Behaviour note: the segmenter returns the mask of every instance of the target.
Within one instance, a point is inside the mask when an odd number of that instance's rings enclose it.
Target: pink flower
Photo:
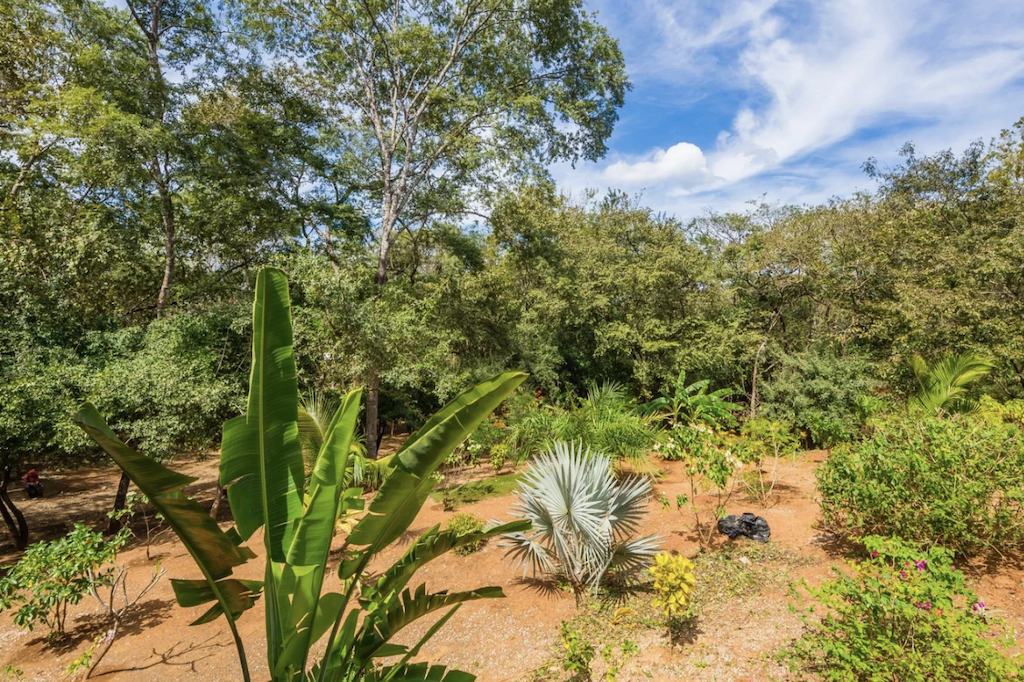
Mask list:
[[[920,561],[915,561],[915,565],[917,569],[917,570],[922,572],[926,570],[927,564],[928,563],[924,560],[918,560]]]
[[[876,559],[878,556],[878,551],[872,551],[871,556],[872,559]]]

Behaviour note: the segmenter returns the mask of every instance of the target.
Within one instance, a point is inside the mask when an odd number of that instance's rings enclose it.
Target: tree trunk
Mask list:
[[[114,617],[113,622],[101,641],[101,646],[94,654],[89,663],[85,677],[87,680],[91,677],[104,657],[109,651],[117,635],[120,624],[120,617]]]
[[[365,427],[366,433],[367,459],[377,459],[379,445],[378,436],[379,390],[380,377],[375,367],[368,372],[367,383],[366,408],[366,420]]]
[[[112,510],[114,514],[125,508],[126,499],[130,483],[130,479],[126,473],[122,472]],[[111,517],[106,530],[106,534],[113,534],[118,532],[121,528],[121,520]]]
[[[365,427],[368,459],[377,459],[379,445],[379,430],[378,426],[379,408],[379,392],[380,380],[379,367],[372,365],[367,369],[367,387]],[[391,211],[392,202],[385,200],[385,214],[381,229],[380,246],[378,256],[378,265],[375,283],[375,298],[379,298],[387,281],[387,267],[395,221]]]
[[[16,550],[21,551],[27,546],[29,534],[27,523],[23,514],[13,503],[7,491],[12,468],[8,467],[4,470],[0,484],[0,512],[14,541]]]
[[[156,311],[156,317],[161,317],[166,304],[173,279],[175,264],[175,224],[173,212],[173,203],[166,179],[161,169],[158,158],[154,158],[151,163],[151,171],[157,186],[160,199],[161,216],[164,233],[165,263],[164,275],[158,296]]]
[[[211,508],[210,515],[215,521],[218,520],[221,506],[223,502],[227,497],[227,489],[218,485],[216,491],[216,496]]]
[[[749,419],[752,420],[756,418],[756,411],[759,398],[758,393],[758,379],[760,359],[763,352],[769,340],[765,339],[761,344],[756,352],[753,365],[749,412]]]

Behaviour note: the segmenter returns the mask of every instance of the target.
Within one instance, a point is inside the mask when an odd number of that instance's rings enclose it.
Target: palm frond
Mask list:
[[[585,447],[582,442],[572,443],[556,442],[553,447],[540,455],[520,482],[519,498],[512,508],[513,513],[532,522],[532,532],[505,535],[506,555],[517,570],[532,570],[535,576],[559,573],[579,589],[587,588],[596,590],[603,575],[613,565],[618,570],[632,570],[644,563],[646,547],[657,540],[639,544],[629,538],[640,526],[650,488],[649,480],[637,477],[618,484],[611,475],[611,463],[608,458]]]

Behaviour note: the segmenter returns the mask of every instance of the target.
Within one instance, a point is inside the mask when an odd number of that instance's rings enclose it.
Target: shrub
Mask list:
[[[675,504],[678,512],[688,507],[693,516],[695,533],[702,549],[710,549],[716,533],[716,520],[725,516],[727,505],[734,493],[734,474],[741,464],[732,440],[701,425],[690,427],[678,426],[672,429],[667,437],[658,447],[663,458],[670,461],[683,461],[689,495],[678,495]],[[713,518],[706,519],[697,503],[697,497],[707,493],[714,494]],[[668,507],[667,500],[662,505]]]
[[[1021,431],[1011,425],[992,426],[964,417],[945,419],[930,417],[918,419],[893,418],[878,426],[872,436],[862,442],[838,448],[816,472],[825,524],[834,529],[854,530],[859,533],[893,535],[920,542],[945,546],[958,552],[975,552],[986,547],[1003,548],[1024,546],[1024,442]]]
[[[741,406],[727,401],[725,397],[732,392],[728,389],[720,389],[709,393],[710,380],[702,380],[686,385],[686,371],[681,371],[670,392],[665,392],[659,397],[639,407],[638,411],[642,413],[656,414],[673,426],[680,424],[703,424],[713,428],[721,428],[725,426],[736,426],[736,420],[732,413],[742,410]]]
[[[616,483],[612,476],[610,459],[584,448],[581,444],[567,444],[558,442],[553,449],[543,453],[524,476],[520,484],[519,499],[513,506],[513,513],[532,522],[533,531],[528,534],[521,532],[506,535],[509,558],[535,575],[559,575],[571,584],[578,599],[587,587],[596,592],[605,573],[610,570],[628,574],[643,568],[654,554],[659,541],[656,536],[633,538],[645,513],[646,499],[651,489],[649,479],[639,477]]]
[[[767,507],[773,499],[775,488],[780,478],[780,466],[782,458],[794,456],[798,446],[798,439],[787,422],[764,419],[753,419],[742,426],[742,438],[737,445],[740,461],[752,463],[753,468],[744,472],[741,478],[748,496],[763,507]]]
[[[655,557],[655,564],[649,569],[654,579],[653,588],[657,596],[651,605],[663,611],[667,619],[685,612],[690,604],[696,582],[693,563],[681,555],[662,552]]]
[[[478,533],[484,530],[485,524],[482,520],[469,513],[460,513],[454,515],[448,524],[448,531],[453,532],[457,537],[473,533]],[[472,542],[456,547],[454,551],[458,555],[468,555],[482,548],[484,541],[480,541]]]
[[[964,682],[1000,682],[1016,676],[1019,668],[997,647],[1013,643],[976,594],[966,586],[963,574],[952,565],[952,552],[936,546],[921,552],[897,539],[872,536],[863,541],[870,558],[860,562],[850,562],[848,571],[836,571],[837,575],[809,593],[826,612],[819,623],[813,607],[806,615],[807,631],[784,655],[795,669],[816,674],[826,682],[874,682],[882,680]]]
[[[583,442],[612,459],[613,464],[617,466],[624,460],[629,461],[634,468],[646,472],[652,469],[648,454],[657,441],[658,435],[649,418],[640,416],[620,385],[613,383],[608,383],[601,386],[591,385],[585,398],[578,399],[569,409],[558,411],[552,423],[553,439],[571,442]]]
[[[108,541],[100,533],[77,523],[74,530],[66,536],[55,541],[35,543],[27,548],[22,558],[0,581],[0,611],[17,608],[13,615],[15,625],[32,631],[39,622],[49,628],[47,639],[58,639],[65,636],[68,608],[77,603],[96,586],[111,581],[113,568],[102,571],[96,570],[113,561],[118,551],[129,540],[129,531],[123,530]]]
[[[829,353],[811,351],[801,354],[784,356],[763,389],[762,394],[764,416],[789,422],[799,429],[807,432],[812,443],[822,447],[830,447],[850,440],[859,433],[862,421],[858,405],[860,397],[871,392],[877,382],[873,377],[873,367],[865,360],[856,356],[839,356]]]
[[[563,622],[560,627],[560,633],[564,651],[563,670],[569,673],[571,682],[589,682],[592,678],[590,665],[595,656],[595,650],[591,642],[585,639],[567,622]]]

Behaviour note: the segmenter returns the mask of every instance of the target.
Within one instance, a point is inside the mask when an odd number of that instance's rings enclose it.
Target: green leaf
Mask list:
[[[440,665],[431,666],[426,663],[417,663],[418,664],[396,666],[388,668],[384,668],[365,677],[363,682],[382,682],[386,680],[390,682],[474,682],[477,678],[472,674],[456,670],[450,670]]]
[[[233,567],[243,564],[254,555],[251,551],[236,544],[197,503],[181,493],[180,489],[196,479],[172,471],[128,447],[113,433],[92,404],[84,403],[72,420],[86,431],[100,447],[104,449],[165,518],[205,574],[213,581],[231,575]]]
[[[178,604],[183,607],[192,607],[213,601],[217,602],[197,620],[190,625],[198,625],[213,621],[224,612],[225,606],[231,611],[232,619],[237,620],[241,613],[253,607],[263,586],[262,581],[250,581],[230,578],[216,582],[216,588],[206,581],[172,579],[171,582]]]
[[[396,456],[397,464],[370,504],[369,512],[355,527],[349,538],[350,545],[367,547],[366,551],[376,553],[398,538],[408,527],[424,503],[433,484],[431,476],[446,456],[526,378],[526,373],[508,372],[483,382],[464,393],[443,408],[418,431],[409,438]],[[343,571],[350,563],[342,563],[342,577],[347,578]]]
[[[178,536],[205,576],[210,595],[217,600],[219,611],[211,614],[211,619],[227,610],[235,620],[241,612],[252,605],[251,600],[247,605],[232,592],[235,588],[232,581],[221,581],[231,573],[233,568],[254,557],[252,552],[236,543],[237,536],[223,532],[209,514],[195,502],[180,492],[180,488],[196,479],[174,472],[129,448],[109,428],[93,405],[85,403],[72,420],[81,427],[106,451],[157,509]]]
[[[319,603],[323,580],[337,519],[344,503],[346,469],[360,407],[361,389],[349,393],[325,430],[323,442],[312,473],[309,492],[309,502],[298,524],[287,558],[296,578],[287,623],[290,629],[285,635],[287,641],[284,651],[277,664],[278,670],[284,670],[291,666],[298,670],[304,669],[309,650],[324,632],[317,633],[316,620],[322,610]],[[333,621],[333,614],[344,608],[345,603],[335,604],[329,622]]]
[[[268,555],[274,562],[284,562],[290,545],[295,520],[302,514],[301,491],[304,477],[297,422],[298,398],[292,342],[291,316],[287,280],[283,272],[273,268],[264,268],[257,277],[253,316],[253,349],[249,399],[246,415],[225,422],[221,452],[220,483],[228,488],[229,502],[241,536],[246,540],[259,528],[265,526],[264,540]]]
[[[372,585],[364,588],[362,597],[364,601],[383,598],[392,593],[402,591],[415,572],[426,563],[456,548],[506,534],[530,530],[531,522],[527,520],[518,520],[480,531],[459,535],[450,530],[439,532],[437,526],[429,530],[410,546],[409,550],[397,561]]]
[[[414,593],[406,589],[399,598],[383,611],[374,613],[363,626],[363,633],[356,644],[355,660],[361,665],[365,665],[374,658],[378,656],[377,652],[403,628],[432,612],[469,601],[490,598],[505,598],[501,588],[494,586],[478,588],[474,590],[453,593],[443,592],[428,594],[425,585],[420,585]]]

